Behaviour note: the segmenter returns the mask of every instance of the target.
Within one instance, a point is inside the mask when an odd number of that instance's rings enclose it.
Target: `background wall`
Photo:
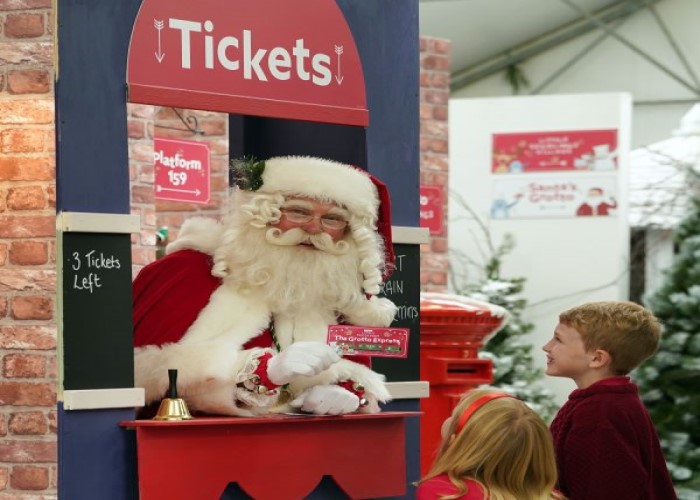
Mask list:
[[[450,76],[450,41],[427,37],[420,37],[420,57],[421,61],[420,86],[420,185],[437,186],[443,190],[444,216],[447,220],[447,190],[449,173],[448,108]],[[430,236],[430,243],[421,245],[421,272],[420,277],[421,291],[442,292],[447,291],[449,261],[447,250],[448,224],[444,222],[442,234]],[[401,195],[393,192],[393,196]]]
[[[450,192],[449,211],[451,265],[460,279],[471,281],[479,278],[479,266],[490,249],[484,228],[493,245],[498,246],[508,234],[514,236],[515,248],[503,258],[502,277],[525,277],[523,298],[527,298],[529,306],[524,315],[524,320],[535,324],[535,331],[527,337],[535,347],[534,358],[544,368],[544,352],[538,359],[539,348],[551,337],[559,312],[585,301],[626,299],[628,287],[629,230],[627,220],[627,185],[631,102],[629,96],[621,94],[571,95],[488,99],[451,99],[450,104]],[[541,132],[567,130],[592,130],[597,129],[618,129],[617,211],[615,216],[601,217],[535,218],[523,219],[490,219],[490,208],[493,197],[491,168],[492,154],[492,134],[511,132]],[[555,392],[560,404],[574,387],[570,380],[545,377],[545,383]],[[546,174],[526,173],[522,174],[497,174],[500,180],[504,177],[533,180]],[[570,176],[586,176],[589,172],[572,172]],[[465,265],[458,255],[467,255],[469,262]],[[566,173],[547,174],[562,178]],[[459,194],[464,203],[457,200],[455,193]]]
[[[50,0],[0,1],[0,364],[0,499],[56,498],[56,357],[55,290],[56,286],[55,257],[55,139],[53,89],[53,19]]]

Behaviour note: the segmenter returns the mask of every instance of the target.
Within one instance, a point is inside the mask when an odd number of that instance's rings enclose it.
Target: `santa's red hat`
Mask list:
[[[268,194],[280,193],[284,196],[300,196],[313,198],[322,201],[335,203],[345,208],[371,230],[377,230],[383,241],[383,257],[382,276],[385,280],[394,269],[395,257],[392,244],[390,199],[386,185],[360,168],[326,159],[300,156],[273,157],[267,160],[252,160],[234,161],[232,166],[233,182],[244,191]]]

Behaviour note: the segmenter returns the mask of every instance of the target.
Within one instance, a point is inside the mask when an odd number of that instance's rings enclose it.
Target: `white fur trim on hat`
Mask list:
[[[350,212],[359,217],[366,217],[376,222],[379,203],[379,198],[376,188],[367,173],[351,166],[322,158],[295,156],[271,158],[265,161],[265,168],[262,176],[263,184],[258,192],[267,193],[279,192],[285,195],[298,195],[311,197],[316,199],[333,201],[346,207]]]

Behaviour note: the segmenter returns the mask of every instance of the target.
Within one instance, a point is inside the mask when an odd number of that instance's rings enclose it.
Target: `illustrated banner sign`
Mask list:
[[[206,204],[210,199],[210,153],[208,143],[186,140],[163,138],[155,137],[154,142],[154,173],[155,195],[156,199],[170,200]]]
[[[533,179],[525,176],[494,178],[492,184],[492,199],[490,214],[492,219],[554,218],[571,217],[600,216],[613,216],[617,214],[616,184],[615,176],[570,175],[572,176],[549,177]]]
[[[443,222],[444,218],[442,189],[438,186],[420,186],[420,226],[428,228],[431,235],[440,235],[443,231]]]
[[[493,134],[492,145],[492,172],[498,174],[528,173],[562,171],[611,171],[617,169],[617,130],[580,130],[578,131],[565,131]]]
[[[368,125],[364,78],[358,52],[351,33],[336,0],[228,0],[223,3],[219,0],[144,0],[138,13],[130,43],[127,67],[128,97],[130,102],[232,113],[364,126]]]

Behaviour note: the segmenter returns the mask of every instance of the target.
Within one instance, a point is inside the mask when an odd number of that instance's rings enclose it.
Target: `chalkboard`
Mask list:
[[[132,295],[131,290],[131,239],[129,234],[117,234],[68,232],[61,235],[62,296],[63,311],[62,345],[64,356],[64,381],[63,386],[65,390],[133,387]]]
[[[374,370],[385,375],[388,381],[414,381],[419,380],[419,322],[420,282],[420,245],[398,244],[393,246],[396,254],[396,269],[389,279],[383,284],[383,295],[393,301],[399,308],[394,322],[392,326],[410,329],[408,347],[408,357],[401,359],[384,358],[376,357],[372,359],[372,366]]]

